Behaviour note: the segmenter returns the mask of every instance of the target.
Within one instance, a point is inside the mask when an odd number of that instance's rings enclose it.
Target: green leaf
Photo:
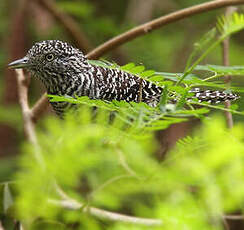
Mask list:
[[[136,66],[135,65],[134,63],[129,63],[125,65],[120,67],[121,70],[129,71]]]
[[[137,66],[135,67],[130,69],[129,72],[133,74],[138,74],[144,71],[145,67],[143,66]]]
[[[185,114],[205,114],[209,112],[209,109],[205,108],[199,108],[201,109],[187,110],[181,110],[180,113]]]
[[[105,60],[89,60],[88,58],[88,63],[96,66],[99,66],[107,68],[113,68],[115,65],[115,63],[112,63]]]
[[[155,76],[163,76],[163,78],[177,82],[183,75],[183,73],[173,73],[159,72],[155,72]],[[188,74],[185,79],[185,81],[187,80],[191,80],[189,81],[194,80],[192,81],[196,80],[200,80],[201,81],[201,79],[199,79],[199,77],[195,74]]]
[[[230,35],[239,31],[243,29],[244,29],[244,14],[240,14],[236,12],[231,15],[227,17],[225,17],[223,16],[218,18],[217,27],[223,38],[230,36]]]
[[[196,61],[194,61],[192,65],[186,69],[185,70],[183,75],[180,79],[176,84],[176,85],[181,84],[184,79],[190,74],[191,74],[199,63],[212,51],[228,36],[234,33],[239,31],[244,28],[244,16],[236,13],[226,19],[224,18],[219,19],[218,27],[219,27],[222,33],[222,36],[221,36],[215,41],[207,47],[206,46],[206,50],[200,56]]]
[[[188,97],[188,92],[189,90],[188,89],[184,89],[184,92],[180,98],[176,106],[176,109],[181,109],[184,105],[186,103],[187,95]]]
[[[152,82],[159,82],[164,80],[164,77],[163,76],[155,75],[151,77],[148,79]]]
[[[166,85],[163,89],[163,90],[160,100],[159,107],[162,112],[165,112],[166,111],[165,106],[167,102],[168,92],[168,88],[167,90],[168,86]]]
[[[211,65],[199,65],[197,66],[196,66],[195,70],[201,70],[206,71],[213,72],[219,75],[244,75],[244,66],[229,66]]]
[[[150,77],[154,75],[155,73],[155,71],[153,70],[147,70],[141,73],[140,74],[141,77]]]

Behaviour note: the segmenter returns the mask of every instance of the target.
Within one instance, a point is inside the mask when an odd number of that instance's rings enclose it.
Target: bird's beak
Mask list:
[[[28,60],[30,60],[26,57],[24,57],[24,58],[16,60],[8,64],[8,67],[11,68],[15,69],[20,68],[24,68],[29,66]]]

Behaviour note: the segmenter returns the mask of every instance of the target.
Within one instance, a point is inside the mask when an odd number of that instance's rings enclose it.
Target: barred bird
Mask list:
[[[77,96],[87,96],[92,99],[100,99],[108,101],[116,100],[129,102],[133,101],[138,103],[140,94],[141,100],[151,106],[156,106],[160,99],[163,89],[164,88],[158,86],[135,75],[119,69],[113,69],[90,64],[87,59],[81,51],[64,42],[57,40],[48,40],[34,44],[25,57],[9,64],[9,68],[24,68],[32,73],[31,74],[41,80],[45,86],[48,94],[55,95],[76,97]],[[216,91],[202,91],[199,89],[194,89],[190,91],[195,95],[188,99],[196,98],[200,101],[207,101],[211,103],[217,103],[221,101],[231,100],[235,100],[239,97],[235,94]],[[69,102],[50,102],[53,108],[57,114],[62,116],[64,111],[68,109],[71,105]]]

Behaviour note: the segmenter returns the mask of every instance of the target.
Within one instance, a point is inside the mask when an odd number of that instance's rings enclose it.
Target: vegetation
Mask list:
[[[227,84],[223,80],[231,74],[234,80],[244,74],[244,66],[239,64],[230,66],[210,61],[220,44],[233,34],[237,35],[244,27],[244,14],[234,13],[229,16],[220,16],[215,27],[208,32],[196,43],[182,71],[178,73],[156,71],[157,63],[139,64],[132,62],[122,66],[103,60],[89,60],[92,64],[105,66],[109,68],[120,68],[150,81],[164,88],[159,105],[153,108],[141,102],[131,103],[114,101],[108,102],[81,97],[73,98],[47,95],[51,101],[68,101],[78,105],[78,109],[67,112],[63,120],[53,116],[47,116],[39,121],[35,131],[35,121],[41,118],[40,112],[35,106],[30,109],[26,100],[27,90],[22,71],[17,72],[19,79],[20,103],[24,118],[24,126],[28,141],[21,139],[21,151],[12,164],[10,158],[0,163],[0,228],[7,229],[75,229],[109,229],[113,230],[134,229],[198,229],[202,230],[223,229],[230,229],[227,220],[233,217],[232,213],[238,213],[234,218],[243,220],[244,183],[244,153],[243,112],[239,107],[242,103],[229,105],[213,105],[206,102],[188,101],[189,90],[196,87],[225,90],[241,94],[244,88],[228,80]],[[58,7],[70,14],[77,20],[83,19],[88,23],[83,27],[87,31],[98,31],[102,34],[96,42],[102,42],[109,36],[114,36],[118,29],[114,20],[103,15],[98,24],[93,18],[95,14],[95,5],[87,1],[59,1]],[[171,125],[191,120],[200,121],[194,131],[183,138],[161,158],[157,156],[160,149],[160,141],[155,137],[155,133],[168,129]],[[12,105],[10,114],[0,115],[1,121],[7,124],[19,126],[22,122],[19,116],[20,111]],[[233,126],[225,118],[232,114],[237,121]],[[160,48],[161,43],[160,36],[150,35]],[[60,34],[60,28],[53,28],[49,35]],[[137,55],[137,47],[132,47],[133,41],[123,49],[133,49]],[[95,40],[95,34],[88,35]],[[158,59],[161,54],[154,55]],[[10,166],[7,170],[4,164]],[[119,0],[121,8],[123,3]],[[38,111],[37,116],[33,111]],[[107,1],[101,1],[103,5]],[[143,41],[137,40],[139,44]]]

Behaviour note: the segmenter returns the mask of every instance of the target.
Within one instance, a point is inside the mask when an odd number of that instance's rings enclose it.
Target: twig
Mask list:
[[[71,198],[55,183],[56,190],[58,194],[62,199],[63,200],[56,200],[50,199],[49,202],[55,205],[65,208],[73,210],[81,210],[82,212],[89,213],[94,216],[100,218],[113,221],[118,221],[128,223],[132,223],[149,226],[158,226],[163,224],[163,221],[158,219],[144,218],[133,217],[131,216],[119,214],[117,213],[104,210],[93,207],[87,206]]]
[[[230,229],[228,222],[226,218],[222,217],[223,224],[225,229],[227,230],[231,230]]]
[[[57,21],[59,21],[67,32],[70,37],[80,49],[85,53],[86,53],[91,49],[91,45],[89,41],[81,30],[76,22],[68,15],[64,13],[57,7],[53,1],[49,0],[36,0],[36,1],[53,15]]]
[[[237,5],[244,4],[244,0],[216,0],[194,6],[181,10],[171,13],[165,16],[160,17],[156,19],[141,25],[134,28],[109,40],[92,51],[88,53],[87,57],[91,59],[96,59],[100,57],[109,51],[125,43],[134,39],[139,36],[146,34],[162,26],[188,17],[193,15],[212,10],[232,5]]]
[[[244,215],[224,215],[223,218],[233,220],[244,220]]]
[[[45,94],[44,93],[41,97],[35,104],[31,110],[31,117],[34,122],[36,122],[41,115],[45,112],[49,104],[48,101],[47,95]]]
[[[241,112],[234,110],[221,107],[212,105],[210,104],[205,104],[197,102],[187,102],[187,104],[190,104],[202,106],[214,109],[218,109],[219,110],[231,112],[231,113],[240,115],[244,115],[244,112]]]
[[[97,187],[99,188],[94,189],[88,196],[88,199],[86,200],[91,200],[93,196],[94,198],[95,194],[102,190],[113,183],[122,179],[127,178],[127,179],[133,177],[130,175],[118,175],[120,176],[116,176],[108,180],[101,185]]]
[[[140,179],[141,179],[137,174],[128,164],[124,155],[123,156],[123,152],[119,149],[117,147],[116,152],[118,153],[119,161],[119,162],[121,165],[125,170],[128,174],[129,175],[135,178]]]
[[[56,200],[50,199],[49,202],[50,203],[63,208],[74,210],[81,210],[82,212],[91,214],[91,215],[99,218],[102,219],[113,221],[128,223],[132,223],[140,225],[149,226],[157,226],[162,225],[162,221],[158,219],[140,218],[124,215],[108,211],[103,210],[93,207],[86,206],[83,204],[73,200]]]
[[[34,145],[37,145],[37,140],[34,129],[34,125],[31,118],[31,111],[28,104],[28,87],[27,78],[25,78],[24,74],[21,68],[16,70],[17,77],[18,91],[19,101],[22,111],[23,118],[24,124],[24,128],[27,139]]]
[[[25,135],[26,135],[28,141],[32,144],[35,149],[34,153],[36,159],[39,163],[43,170],[45,168],[44,163],[37,140],[35,130],[34,123],[32,119],[32,112],[28,104],[28,79],[26,78],[25,77],[22,69],[17,69],[16,72],[17,77],[18,91],[19,101],[22,111],[24,126]]]
[[[228,66],[230,65],[229,56],[229,37],[223,41],[223,64],[224,66]],[[233,120],[231,112],[225,111],[225,115],[228,128],[230,128],[230,130],[233,126]],[[234,13],[235,10],[236,12],[236,7],[227,7],[225,14],[227,17]],[[227,87],[229,87],[231,83],[231,76],[225,76],[225,82]],[[231,105],[231,103],[230,101],[226,101],[225,104],[225,108],[229,109]]]

